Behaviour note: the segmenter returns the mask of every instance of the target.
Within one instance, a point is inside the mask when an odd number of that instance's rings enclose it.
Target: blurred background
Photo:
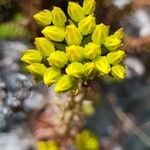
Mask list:
[[[150,0],[96,0],[97,2],[95,14],[97,19],[97,24],[102,22],[110,26],[111,33],[122,27],[125,29],[124,49],[126,52],[127,56],[124,62],[127,66],[127,78],[123,81],[119,81],[104,79],[92,82],[92,91],[90,88],[86,99],[92,100],[86,102],[83,108],[84,115],[82,117],[82,121],[77,120],[71,127],[71,134],[64,136],[63,131],[63,125],[56,118],[56,114],[62,113],[58,106],[59,105],[63,107],[65,104],[66,95],[55,95],[52,88],[48,89],[41,83],[35,84],[33,82],[32,76],[22,71],[24,69],[19,59],[23,51],[33,47],[34,38],[37,36],[41,36],[40,27],[36,25],[32,17],[37,11],[45,9],[52,9],[53,6],[59,6],[66,12],[68,0],[0,0],[0,150],[31,150],[37,149],[37,141],[53,140],[58,142],[63,147],[62,149],[72,150],[76,149],[74,145],[70,140],[75,133],[83,129],[87,129],[97,135],[101,150],[150,150]],[[82,0],[75,0],[81,4],[82,4]]]

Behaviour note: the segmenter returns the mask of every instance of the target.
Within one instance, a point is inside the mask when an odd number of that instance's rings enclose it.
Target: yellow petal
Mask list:
[[[33,16],[34,18],[38,23],[39,24],[44,26],[49,25],[51,24],[52,16],[51,12],[49,10],[45,9],[45,10],[39,12]]]
[[[42,59],[42,57],[39,51],[31,49],[32,50],[26,50],[21,58],[21,62],[22,61],[29,64],[34,63],[40,63]]]
[[[54,7],[52,11],[52,21],[55,26],[64,26],[66,21],[67,21],[67,19],[65,14],[62,9],[58,7]]]
[[[56,51],[52,53],[48,58],[49,59],[47,59],[50,65],[55,66],[61,68],[65,66],[67,64],[68,60],[66,53],[65,53],[61,51]]]
[[[111,71],[111,68],[106,56],[102,56],[98,57],[95,61],[95,65],[97,69],[100,73],[107,74]]]
[[[66,40],[68,45],[80,45],[83,37],[82,36],[82,35],[78,29],[77,29],[75,25],[70,25],[66,27],[66,31],[65,40]]]
[[[105,41],[108,35],[109,29],[109,27],[105,25],[102,23],[98,25],[96,25],[95,31],[94,29],[91,39],[92,37],[92,41],[98,44],[103,44]]]
[[[63,41],[65,36],[65,32],[63,28],[62,27],[54,26],[49,26],[45,27],[42,31],[42,32],[47,39],[58,42],[62,42]]]
[[[83,47],[81,47],[76,45],[72,45],[68,47],[66,47],[66,53],[68,57],[71,62],[75,61],[79,61],[79,62],[83,60]]]
[[[58,80],[61,76],[61,70],[59,68],[53,67],[49,67],[51,68],[47,68],[46,73],[45,71],[44,78],[43,79],[45,84],[49,86],[50,86]]]
[[[75,80],[69,76],[67,75],[63,75],[56,83],[55,87],[55,91],[56,93],[60,93],[68,91],[74,88],[75,84]]]
[[[38,75],[43,76],[46,70],[46,67],[42,64],[38,63],[35,63],[31,64],[25,68],[30,72],[30,73],[34,75]]]
[[[68,7],[68,13],[72,20],[76,21],[77,22],[81,20],[84,16],[83,8],[77,3],[75,2],[69,2]]]
[[[35,38],[35,44],[37,48],[43,57],[49,56],[51,53],[55,51],[55,49],[54,44],[50,41],[43,37],[37,37],[39,38]]]

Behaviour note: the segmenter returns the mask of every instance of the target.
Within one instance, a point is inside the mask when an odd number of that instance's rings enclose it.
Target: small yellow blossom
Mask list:
[[[56,83],[55,88],[55,92],[60,93],[65,92],[72,89],[76,86],[75,80],[69,76],[68,75],[64,75],[61,77],[60,78]]]
[[[122,39],[124,36],[124,30],[125,29],[121,28],[117,30],[114,34],[118,39]]]
[[[87,43],[89,44],[85,45],[84,50],[84,57],[89,59],[92,60],[96,58],[96,57],[101,55],[101,52],[100,45],[99,45],[95,43],[91,42],[92,43]]]
[[[98,71],[100,71],[100,73],[107,74],[111,71],[111,67],[106,56],[102,56],[98,57],[95,61],[95,65]]]
[[[43,57],[47,57],[48,56],[53,52],[55,51],[55,49],[54,44],[50,41],[43,37],[37,37],[39,38],[35,38],[35,44],[38,50],[41,54]]]
[[[82,35],[75,25],[70,25],[66,27],[66,31],[65,40],[66,40],[68,45],[80,45],[83,37]]]
[[[103,44],[105,41],[108,35],[109,29],[110,28],[102,23],[98,25],[96,25],[95,31],[94,29],[93,33],[91,37],[93,42],[97,43],[98,44]]]
[[[84,0],[83,5],[83,10],[86,15],[93,14],[95,10],[96,4],[95,0]]]
[[[111,72],[114,77],[118,79],[124,79],[125,78],[126,70],[125,72],[125,67],[121,65],[118,64],[118,65],[113,66],[112,68],[112,72]]]
[[[88,130],[84,130],[80,133],[78,133],[75,139],[75,144],[78,149],[79,150],[99,150],[100,148],[100,144],[98,140],[98,139],[95,134],[94,134]]]
[[[93,79],[95,75],[96,71],[95,66],[93,62],[88,62],[84,64],[85,71],[84,72],[85,75],[87,79]]]
[[[50,65],[55,66],[61,68],[65,66],[67,64],[68,60],[66,53],[65,53],[61,51],[56,51],[52,53],[48,58],[49,59],[47,59]]]
[[[105,43],[104,43],[106,48],[111,51],[116,50],[122,46],[121,40],[115,36],[113,35],[108,37],[107,36]]]
[[[52,16],[51,12],[49,10],[45,9],[45,10],[39,12],[33,16],[34,18],[38,23],[39,24],[44,26],[49,25],[51,24]]]
[[[51,68],[47,68],[46,73],[45,71],[44,78],[43,79],[45,84],[49,86],[50,86],[58,80],[61,76],[61,70],[59,68],[53,67],[49,67]]]
[[[26,68],[31,74],[36,75],[43,76],[46,70],[46,68],[43,64],[37,63],[33,63],[26,67]]]
[[[90,15],[86,17],[81,20],[78,25],[79,30],[83,35],[87,35],[92,33],[96,26],[95,17],[94,17],[91,15]]]
[[[72,45],[68,47],[66,47],[66,53],[68,57],[71,62],[75,61],[79,61],[79,62],[83,60],[83,47],[76,45]]]
[[[52,21],[55,26],[64,26],[66,21],[67,21],[67,19],[65,14],[62,9],[58,7],[54,7],[52,11]]]
[[[118,51],[113,51],[108,53],[107,56],[107,58],[110,64],[114,65],[120,63],[123,59],[125,55],[125,52],[122,50],[116,50]]]
[[[45,27],[42,31],[42,32],[47,39],[58,42],[62,42],[63,41],[65,36],[65,32],[64,28],[56,26],[49,26]]]
[[[66,69],[66,73],[70,76],[78,78],[83,78],[85,73],[84,65],[82,63],[76,62],[72,62],[71,65],[70,63]]]
[[[68,7],[68,13],[72,20],[77,21],[75,22],[79,22],[84,16],[84,12],[83,9],[78,3],[74,2],[69,2]]]
[[[32,50],[26,50],[21,58],[21,62],[22,61],[29,64],[36,63],[40,63],[42,59],[42,57],[39,51],[31,49]]]

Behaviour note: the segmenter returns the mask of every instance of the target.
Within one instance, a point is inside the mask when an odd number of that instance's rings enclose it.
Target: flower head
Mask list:
[[[122,41],[124,34],[123,28],[121,28],[112,35],[110,35],[109,30],[109,26],[105,25],[102,23],[96,25],[96,19],[94,16],[95,4],[96,6],[95,0],[84,0],[82,6],[75,2],[69,2],[67,11],[69,12],[67,16],[62,9],[58,7],[53,7],[52,11],[46,10],[40,12],[34,15],[35,20],[42,25],[46,26],[42,31],[43,37],[39,37],[35,38],[35,49],[26,50],[22,56],[21,59],[27,66],[28,71],[36,77],[34,78],[40,77],[47,86],[55,85],[55,92],[60,93],[65,92],[76,89],[79,81],[83,81],[92,80],[97,77],[104,75],[113,77],[119,79],[125,79],[125,68],[122,62],[125,56],[125,53],[122,49]],[[69,14],[70,18],[66,18]]]

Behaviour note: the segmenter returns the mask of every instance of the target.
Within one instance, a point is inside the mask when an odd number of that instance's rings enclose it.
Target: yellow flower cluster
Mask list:
[[[90,131],[86,129],[84,130],[80,133],[78,133],[75,139],[75,144],[78,150],[99,150],[100,148],[100,143],[97,136]]]
[[[37,150],[60,150],[60,149],[56,142],[51,140],[49,141],[38,141],[37,144]]]
[[[125,68],[122,63],[125,53],[122,49],[122,39],[124,35],[123,29],[121,28],[114,33],[113,35],[109,35],[109,26],[104,25],[103,23],[99,24],[96,24],[96,19],[93,14],[96,6],[95,0],[84,0],[82,7],[77,2],[69,2],[67,11],[70,17],[68,20],[62,9],[58,7],[53,7],[52,11],[46,10],[39,12],[33,16],[36,21],[41,25],[44,26],[42,33],[45,36],[35,38],[36,49],[26,50],[21,59],[23,62],[27,63],[27,70],[36,77],[39,76],[43,79],[44,83],[49,86],[55,83],[55,92],[59,93],[68,91],[69,90],[76,89],[78,80],[84,81],[93,79],[98,76],[104,75],[108,75],[120,79],[124,79],[125,75]],[[58,50],[57,45],[60,45]]]

